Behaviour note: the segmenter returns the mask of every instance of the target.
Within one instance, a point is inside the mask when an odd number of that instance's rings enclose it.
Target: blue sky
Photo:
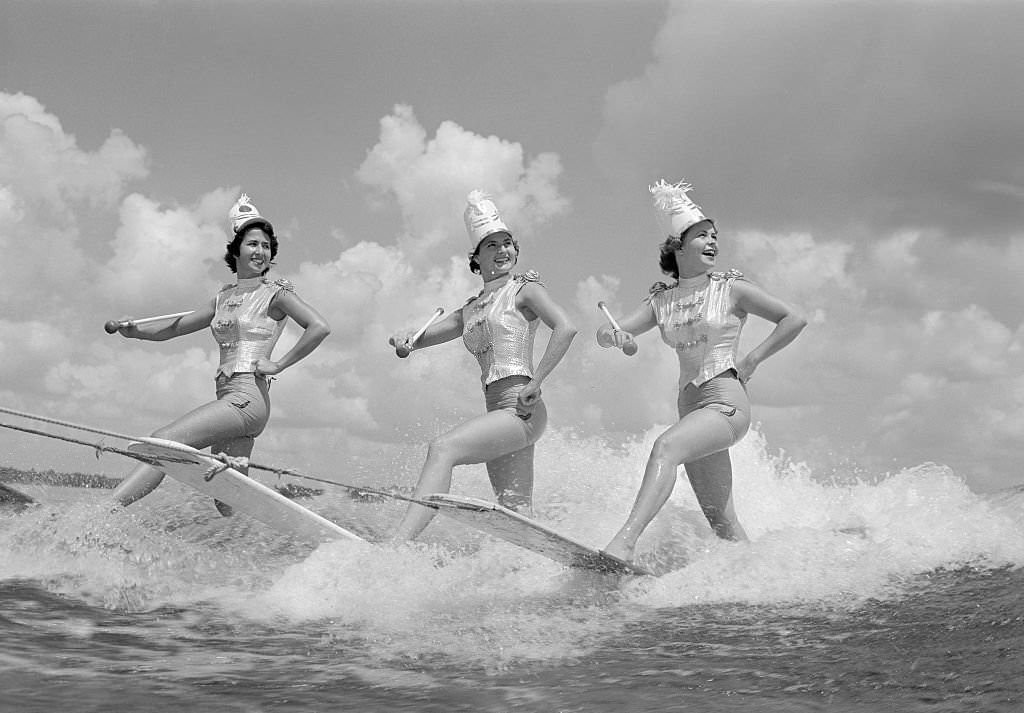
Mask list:
[[[852,471],[872,476],[930,461],[945,463],[980,491],[1017,484],[1024,429],[1024,370],[1021,366],[1024,248],[1024,77],[1024,5],[1007,2],[497,2],[11,2],[0,6],[0,245],[4,247],[0,349],[6,373],[0,404],[128,431],[150,430],[209,397],[215,354],[205,333],[161,345],[108,338],[100,327],[109,318],[177,311],[201,304],[229,277],[220,262],[229,206],[243,189],[278,227],[283,241],[276,273],[289,278],[335,327],[328,343],[275,384],[275,416],[259,447],[270,459],[314,467],[430,438],[437,429],[480,410],[474,362],[456,342],[399,362],[384,343],[391,330],[419,323],[437,304],[456,309],[478,286],[465,267],[461,205],[471,187],[491,191],[523,242],[522,266],[537,269],[582,330],[566,362],[544,386],[554,427],[614,439],[645,434],[673,418],[674,356],[650,333],[633,359],[595,347],[599,298],[621,312],[638,303],[658,274],[657,231],[646,185],[660,178],[693,182],[695,199],[720,222],[723,267],[736,267],[807,314],[812,324],[794,345],[764,365],[750,386],[756,417],[771,446],[810,464],[819,476]],[[0,435],[12,462],[66,468],[75,456],[34,452],[23,436]],[[748,342],[765,332],[752,322]]]

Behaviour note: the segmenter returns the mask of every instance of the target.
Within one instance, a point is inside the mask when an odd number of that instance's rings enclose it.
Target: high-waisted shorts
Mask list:
[[[508,410],[518,417],[523,423],[531,443],[539,439],[546,427],[547,419],[547,411],[543,399],[538,399],[533,406],[527,409],[518,407],[518,395],[531,379],[526,376],[508,376],[485,386],[486,408],[488,412],[499,410]]]
[[[252,373],[236,373],[230,377],[218,375],[216,379],[216,394],[219,403],[223,403],[239,421],[239,436],[256,437],[263,431],[269,419],[270,412],[269,383],[265,377],[257,377]]]
[[[704,408],[713,409],[724,416],[733,432],[735,441],[739,440],[748,430],[750,423],[750,405],[745,386],[740,381],[734,369],[730,369],[697,386],[690,382],[679,392],[678,405],[680,419],[692,412]]]

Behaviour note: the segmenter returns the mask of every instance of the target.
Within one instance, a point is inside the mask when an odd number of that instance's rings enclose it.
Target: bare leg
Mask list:
[[[243,436],[228,441],[211,444],[211,453],[216,454],[223,453],[228,456],[249,458],[254,447],[255,437]],[[215,507],[222,516],[228,517],[234,514],[233,507],[219,500],[214,499]],[[248,466],[236,468],[244,475],[248,475]]]
[[[453,467],[457,465],[487,462],[523,449],[530,443],[529,432],[523,421],[509,411],[497,410],[477,417],[458,426],[433,441],[430,445],[414,494],[418,498],[431,493],[447,493],[450,489]],[[396,541],[412,540],[416,538],[434,517],[435,511],[428,507],[411,504],[392,538]]]
[[[210,451],[214,454],[223,453],[232,457],[240,457],[249,458],[254,448],[255,438],[251,436],[240,436],[226,440],[210,443]],[[248,474],[248,466],[237,468],[238,471],[246,475]]]
[[[499,504],[528,516],[532,516],[532,497],[534,481],[534,466],[535,444],[487,462],[488,475]]]
[[[695,461],[685,463],[685,468],[692,487],[705,516],[718,537],[735,541],[746,540],[747,537],[735,514],[732,499],[732,473],[731,460],[728,450],[723,450]]]
[[[152,434],[155,437],[177,441],[198,448],[204,448],[216,442],[226,442],[240,436],[243,427],[239,418],[233,411],[235,407],[223,401],[213,401],[197,408],[168,425],[159,429]],[[147,495],[161,483],[165,475],[157,469],[141,463],[113,492],[113,497],[120,505],[127,505]]]
[[[626,560],[632,560],[637,540],[666,502],[674,489],[677,468],[680,464],[693,462],[728,448],[736,440],[733,431],[725,417],[719,412],[709,409],[699,409],[688,414],[656,439],[646,467],[641,487],[626,522],[605,548],[605,552]]]
[[[113,490],[113,498],[119,505],[126,506],[152,492],[162,481],[164,477],[164,473],[145,464],[141,464]]]

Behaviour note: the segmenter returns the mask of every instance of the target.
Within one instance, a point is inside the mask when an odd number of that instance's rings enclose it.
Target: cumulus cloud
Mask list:
[[[529,235],[541,224],[568,209],[568,201],[557,190],[557,179],[562,169],[558,155],[544,152],[527,160],[522,145],[493,136],[480,136],[450,121],[442,122],[431,140],[410,106],[396,105],[392,114],[382,119],[380,137],[357,172],[357,177],[381,196],[393,199],[382,203],[387,209],[396,204],[402,216],[404,228],[398,244],[412,257],[422,257],[442,245],[452,249],[451,237],[461,238],[460,248],[468,244],[461,221],[467,193],[478,187],[491,195],[515,234]]]
[[[848,266],[844,280],[855,285],[872,285],[874,289],[839,290],[823,287],[812,297],[823,317],[810,325],[793,347],[772,360],[771,380],[750,385],[755,398],[771,404],[790,402],[806,404],[805,412],[787,415],[796,437],[789,452],[801,453],[799,438],[824,433],[831,435],[834,452],[863,449],[861,460],[877,468],[889,468],[893,460],[910,465],[927,460],[940,460],[953,465],[976,484],[999,481],[998,471],[1008,463],[996,457],[996,451],[985,447],[998,427],[993,404],[1008,405],[1005,387],[1024,372],[1016,355],[1019,318],[1008,324],[980,305],[927,310],[908,298],[903,282],[915,283],[916,291],[943,290],[943,280],[912,261],[904,262],[897,280],[886,283],[872,278],[880,268],[873,260],[862,260]],[[906,244],[906,235],[896,234],[882,239],[880,244]],[[777,292],[799,291],[801,285],[781,282]]]
[[[11,384],[17,383],[22,390],[37,390],[42,387],[45,371],[41,371],[39,367],[44,366],[72,347],[73,341],[59,325],[36,319],[29,318],[24,320],[0,319],[0,357]]]
[[[127,183],[147,174],[145,151],[116,131],[95,151],[80,148],[73,134],[66,133],[59,120],[36,99],[27,95],[0,92],[0,244],[7,248],[0,270],[0,296],[8,309],[18,313],[29,309],[59,311],[73,298],[68,290],[53,288],[77,283],[88,276],[92,264],[82,251],[94,249],[95,243],[81,232],[81,221],[91,210],[107,208],[113,204]]]
[[[151,422],[153,427],[143,429],[149,431],[168,421],[167,414],[182,415],[210,398],[210,382],[201,378],[208,375],[211,381],[216,368],[216,359],[212,350],[196,346],[196,339],[173,350],[155,348],[152,343],[106,345],[93,343],[82,353],[69,350],[45,372],[46,396],[57,412],[66,416],[74,414],[79,420],[116,419],[123,431],[135,436],[141,424]]]
[[[1024,48],[1010,38],[1024,16],[1024,8],[1004,4],[906,3],[734,2],[674,2],[643,74],[612,86],[606,94],[603,125],[594,148],[608,183],[625,187],[659,176],[692,180],[700,204],[720,222],[723,258],[808,316],[812,323],[795,344],[764,364],[750,385],[756,418],[767,417],[772,442],[797,457],[814,457],[821,465],[850,453],[875,470],[933,460],[947,462],[978,486],[1015,480],[1005,424],[1015,422],[1022,366],[1019,358],[1024,261],[1019,221],[1024,173],[1020,162],[1017,119],[1024,108],[1024,77],[1004,69],[1024,59]],[[768,333],[769,327],[752,318],[743,337],[749,346]]]
[[[146,174],[146,151],[115,131],[96,151],[80,149],[58,120],[30,96],[3,94],[0,103],[4,129],[0,149],[0,242],[20,248],[7,251],[0,286],[12,312],[0,324],[0,348],[11,382],[20,386],[8,395],[19,405],[131,433],[147,432],[210,399],[217,354],[207,334],[194,334],[172,344],[127,341],[101,332],[102,317],[143,316],[199,307],[230,277],[221,262],[227,211],[240,190],[236,187],[213,187],[191,202],[162,203],[140,192],[127,193],[128,183]],[[274,384],[275,429],[281,432],[261,440],[262,445],[296,456],[305,444],[330,441],[332,448],[318,448],[320,459],[367,451],[371,443],[421,441],[482,408],[477,364],[456,342],[399,361],[386,341],[390,333],[416,326],[439,305],[452,312],[479,288],[479,278],[469,273],[462,214],[466,193],[477,186],[490,191],[515,231],[528,234],[569,207],[556,185],[562,167],[556,154],[529,156],[521,145],[444,122],[432,138],[407,106],[381,121],[381,136],[357,174],[382,208],[402,215],[402,228],[393,240],[345,245],[333,260],[304,262],[282,276],[293,281],[300,296],[324,314],[334,329],[329,342]],[[93,213],[117,226],[84,239],[81,223]],[[289,326],[276,353],[283,354],[299,336],[298,327]]]
[[[206,222],[200,212],[181,207],[163,208],[153,201],[139,194],[131,194],[122,201],[120,208],[120,223],[111,245],[113,256],[99,271],[99,287],[113,303],[135,311],[134,316],[145,316],[148,309],[157,307],[156,301],[181,307],[170,311],[182,311],[199,305],[197,294],[213,294],[217,282],[211,276],[213,264],[218,261],[226,239],[225,218],[231,202],[223,201],[217,222]]]
[[[969,226],[981,207],[989,223],[1006,231],[1018,224],[1024,174],[1017,153],[1005,149],[1018,144],[1018,117],[1024,113],[1024,77],[1006,68],[1022,65],[1024,46],[1015,40],[1024,8],[1004,3],[875,3],[737,2],[675,2],[653,48],[654,58],[642,75],[611,87],[605,100],[605,125],[596,143],[609,181],[643,182],[653,175],[674,176],[681,172],[709,197],[703,205],[734,224],[771,230],[864,224],[889,230],[892,226]]]
[[[115,130],[96,151],[79,146],[74,136],[64,131],[60,121],[32,96],[0,92],[0,244],[5,247],[4,260],[0,262],[0,298],[4,302],[6,318],[0,328],[7,380],[28,394],[42,391],[45,374],[69,351],[86,319],[94,320],[95,298],[87,288],[97,265],[91,256],[97,247],[95,236],[83,234],[82,222],[114,204],[126,184],[147,174],[146,152]]]
[[[611,185],[645,185],[652,176],[691,178],[701,203],[721,221],[722,259],[809,316],[813,322],[796,343],[764,364],[750,386],[756,420],[765,419],[771,443],[798,457],[829,459],[850,450],[877,470],[929,460],[949,461],[976,484],[995,485],[1020,453],[1015,440],[1024,408],[1024,369],[1021,365],[1024,235],[1008,227],[1006,210],[1024,182],[991,147],[1010,145],[1006,127],[988,120],[991,106],[1011,111],[1017,99],[995,101],[992,89],[950,78],[941,92],[925,79],[930,61],[942,75],[950,62],[936,60],[940,46],[909,27],[905,7],[865,6],[852,15],[840,5],[831,16],[804,5],[774,4],[688,3],[674,6],[645,75],[611,88],[596,149]],[[171,203],[128,188],[148,172],[146,150],[115,131],[97,149],[82,148],[34,98],[0,93],[0,243],[5,249],[0,290],[9,312],[0,324],[0,353],[7,369],[10,398],[19,405],[126,430],[149,430],[209,399],[217,351],[206,333],[170,345],[127,342],[99,331],[104,318],[170,312],[197,306],[228,279],[220,260],[225,215],[239,188],[215,187]],[[470,188],[489,190],[516,233],[548,240],[544,226],[568,215],[560,157],[445,121],[432,132],[401,104],[380,121],[380,135],[356,173],[374,205],[401,218],[395,235],[377,242],[331,241],[332,254],[281,273],[332,323],[333,333],[320,349],[274,384],[275,416],[259,447],[271,460],[302,465],[311,458],[336,459],[421,442],[482,409],[476,363],[457,341],[398,360],[386,340],[391,332],[418,327],[436,306],[457,310],[480,286],[467,268],[462,209]],[[555,426],[604,433],[640,433],[675,420],[676,359],[653,331],[642,337],[636,357],[597,347],[592,334],[603,320],[595,304],[603,299],[616,316],[635,310],[645,295],[625,291],[622,276],[581,275],[567,307],[581,334],[545,391]],[[943,110],[951,97],[958,116],[966,98],[978,99],[985,131],[970,139],[981,153],[962,163],[962,176],[939,175],[962,157],[963,128]],[[923,63],[888,68],[897,31]],[[960,10],[938,8],[925,24],[944,38]],[[744,349],[763,337],[771,326],[752,318],[745,332]],[[84,232],[83,223],[98,218],[114,224],[108,232]],[[982,52],[967,69],[970,77],[989,70]],[[999,95],[1024,97],[1003,74]],[[969,23],[959,37],[970,44],[980,31]],[[298,337],[293,325],[282,340],[280,354]],[[996,31],[983,11],[979,27]],[[95,289],[68,289],[87,280]]]
[[[770,436],[770,443],[795,458],[808,460],[816,471],[829,476],[836,464],[852,460],[874,474],[931,460],[948,462],[976,488],[993,488],[1011,478],[1020,446],[1011,447],[1009,436],[1021,404],[1024,367],[1019,358],[1024,331],[1018,314],[1003,319],[982,305],[964,303],[956,297],[937,299],[956,287],[925,258],[949,248],[948,239],[934,232],[900,231],[878,235],[873,243],[856,243],[833,235],[823,240],[812,233],[740,231],[724,239],[723,254],[762,286],[812,319],[798,341],[763,364],[749,385],[755,419]],[[638,306],[641,295],[623,294],[620,278],[593,275],[578,283],[574,308],[582,316],[583,338],[570,354],[573,406],[580,427],[593,432],[639,432],[650,425],[674,422],[677,364],[654,330],[638,339],[641,351],[633,358],[594,346],[590,334],[603,321],[592,308],[601,299],[619,316]],[[749,349],[769,333],[771,324],[751,316],[740,349]],[[992,248],[988,258],[994,264],[1016,264],[1016,241]]]
[[[794,457],[807,459],[823,473],[832,473],[831,466],[850,456],[875,473],[936,459],[951,464],[977,488],[991,488],[1011,478],[1019,447],[1009,447],[1010,436],[1024,397],[1020,314],[1002,318],[986,307],[945,295],[956,288],[928,257],[948,250],[951,241],[934,231],[894,231],[866,244],[831,236],[823,241],[810,232],[788,233],[747,230],[727,237],[722,250],[766,289],[812,318],[809,326],[795,343],[763,364],[749,385],[756,421],[765,420],[771,442]],[[654,332],[639,338],[640,353],[630,360],[614,350],[601,350],[584,343],[576,350],[579,380],[600,386],[574,391],[583,425],[596,431],[640,431],[644,424],[669,424],[674,418],[675,358]],[[576,307],[585,315],[597,300],[606,300],[617,315],[636,307],[639,296],[622,295],[619,278],[593,275],[577,284]],[[991,246],[985,255],[995,265],[1019,265],[1017,241]],[[770,332],[770,323],[750,317],[740,350],[749,349]]]
[[[599,347],[593,336],[599,326],[606,323],[606,318],[594,308],[599,301],[605,302],[610,313],[618,320],[642,307],[644,295],[621,295],[621,280],[617,277],[604,275],[588,277],[577,284],[574,303],[575,313],[584,316],[577,322],[581,332],[569,356],[566,370],[577,378],[570,380],[574,406],[565,416],[580,419],[580,425],[593,432],[638,432],[648,429],[652,423],[665,423],[673,420],[676,407],[674,395],[678,381],[678,363],[672,351],[664,348],[654,331],[638,339],[638,353],[628,358],[619,350]]]
[[[325,316],[334,331],[327,342],[275,388],[275,418],[288,419],[287,424],[331,431],[339,449],[349,452],[363,450],[368,442],[422,441],[482,409],[477,365],[457,340],[398,360],[386,341],[392,333],[417,328],[439,305],[451,313],[480,288],[479,278],[469,272],[466,254],[469,247],[462,218],[467,193],[478,186],[490,192],[505,218],[517,233],[530,234],[569,206],[556,185],[562,168],[557,155],[545,154],[530,157],[521,145],[492,136],[481,136],[450,121],[442,122],[433,136],[417,120],[410,106],[398,106],[380,122],[380,137],[356,172],[378,210],[393,211],[401,217],[401,228],[392,240],[359,242],[343,248],[334,260],[304,263],[286,277],[294,282],[300,295]],[[285,351],[293,334],[284,337],[278,351]]]
[[[116,129],[96,151],[85,151],[79,148],[74,135],[66,133],[57,117],[47,111],[37,99],[21,93],[13,94],[0,92],[0,183],[7,186],[16,186],[18,196],[52,220],[72,221],[74,217],[70,212],[76,202],[83,201],[95,205],[109,206],[116,203],[128,181],[146,176],[146,152]]]
[[[801,304],[820,303],[823,290],[847,298],[861,290],[849,275],[849,261],[854,246],[839,240],[820,241],[809,233],[775,234],[770,235],[759,231],[740,231],[735,237],[735,246],[732,252],[750,278],[773,291],[784,290],[788,300]]]

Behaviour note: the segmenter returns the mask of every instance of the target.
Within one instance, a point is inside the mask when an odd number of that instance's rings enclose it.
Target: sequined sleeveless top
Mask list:
[[[663,341],[676,351],[680,367],[680,388],[692,383],[697,386],[735,366],[740,334],[745,321],[732,313],[730,296],[733,282],[743,276],[739,271],[731,270],[727,272],[714,272],[689,280],[681,280],[671,287],[661,283],[654,284],[648,299],[653,309]]]
[[[463,340],[466,347],[477,359],[481,369],[481,379],[484,386],[506,377],[516,375],[533,377],[533,346],[539,318],[528,322],[516,306],[516,296],[527,282],[540,282],[537,272],[531,271],[524,274],[516,274],[503,286],[486,297],[475,297],[469,300],[462,309],[463,323]]]
[[[293,287],[285,280],[272,281],[264,277],[239,280],[237,285],[226,285],[216,296],[215,312],[211,325],[211,331],[220,348],[220,363],[217,374],[229,377],[236,373],[246,373],[254,371],[256,361],[269,357],[284,327],[286,319],[275,320],[267,314],[272,300],[281,289],[293,291]]]

